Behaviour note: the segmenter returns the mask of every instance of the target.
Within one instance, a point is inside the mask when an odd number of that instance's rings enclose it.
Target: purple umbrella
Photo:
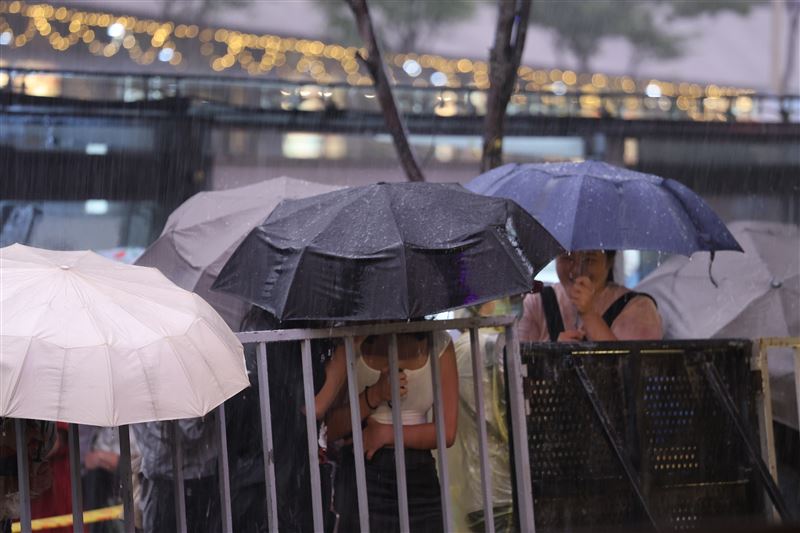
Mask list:
[[[600,249],[613,250],[629,249],[661,251],[689,256],[695,251],[742,250],[723,222],[698,195],[677,181],[613,166],[604,162],[588,161],[577,163],[508,164],[480,175],[466,185],[467,189],[482,194],[515,200],[554,236],[564,248],[571,251]]]

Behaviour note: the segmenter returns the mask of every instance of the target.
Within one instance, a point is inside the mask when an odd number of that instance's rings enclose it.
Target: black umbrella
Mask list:
[[[614,250],[625,249],[652,250],[689,255],[696,251],[742,250],[723,222],[698,195],[677,181],[613,166],[604,162],[587,161],[577,163],[510,164],[499,167],[479,176],[465,186],[473,192],[515,200],[556,237],[561,244],[570,251],[599,249]]]
[[[351,188],[298,200],[285,200],[249,234],[223,268],[212,288],[236,295],[284,320],[297,319],[343,320],[409,319],[532,290],[534,275],[562,250],[553,237],[513,201],[474,194],[455,184],[393,183]]]

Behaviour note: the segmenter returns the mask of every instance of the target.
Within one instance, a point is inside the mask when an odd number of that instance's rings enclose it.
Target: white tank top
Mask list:
[[[428,422],[427,414],[433,405],[433,393],[431,375],[430,354],[425,363],[421,368],[410,370],[404,369],[407,379],[407,394],[401,401],[401,413],[403,425],[416,425]],[[377,383],[380,377],[380,371],[367,365],[359,350],[357,353],[356,374],[359,393],[367,387]],[[392,412],[387,401],[382,401],[372,413],[371,417],[382,424],[392,424]],[[443,331],[434,332],[433,347],[439,349],[439,358],[443,354],[451,339],[448,333]]]

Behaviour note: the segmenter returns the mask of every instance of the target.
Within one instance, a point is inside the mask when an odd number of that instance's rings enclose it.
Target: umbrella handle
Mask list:
[[[708,272],[709,278],[713,285],[717,288],[719,287],[718,283],[716,281],[713,276],[712,271],[712,267],[715,256],[715,251],[711,249],[710,254],[710,259],[708,268]]]

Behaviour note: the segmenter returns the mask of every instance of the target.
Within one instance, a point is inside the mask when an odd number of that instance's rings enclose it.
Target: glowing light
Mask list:
[[[446,85],[448,80],[447,75],[439,71],[437,71],[430,76],[430,80],[433,85],[438,87]]]
[[[660,86],[654,83],[649,83],[646,87],[645,92],[648,97],[653,98],[661,98],[662,92]]]
[[[403,64],[402,69],[410,76],[415,77],[421,74],[422,68],[416,60],[412,59],[407,59]]]
[[[169,62],[173,57],[175,51],[171,48],[164,48],[159,51],[158,56],[159,61],[164,62]]]
[[[553,83],[551,89],[553,93],[559,96],[565,95],[567,91],[567,85],[562,81],[557,81]]]
[[[0,34],[0,45],[5,46],[9,45],[12,42],[13,38],[13,34],[9,31],[4,31],[4,32]]]
[[[107,35],[112,38],[116,39],[122,37],[125,33],[125,26],[119,22],[115,22],[108,27],[107,31]]]
[[[93,199],[85,201],[84,210],[86,214],[97,215],[102,215],[108,213],[108,201],[101,199]],[[87,151],[89,147],[87,144]]]

